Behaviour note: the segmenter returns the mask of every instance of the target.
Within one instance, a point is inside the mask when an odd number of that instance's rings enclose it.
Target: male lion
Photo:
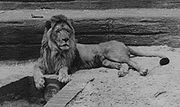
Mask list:
[[[70,79],[69,73],[70,74],[79,69],[88,68],[103,67],[101,66],[119,70],[119,76],[123,76],[127,74],[128,66],[128,65],[132,67],[137,70],[140,74],[145,76],[148,72],[148,70],[140,66],[135,62],[130,59],[130,55],[156,57],[165,58],[160,62],[165,64],[169,63],[169,59],[165,57],[165,56],[158,53],[142,52],[132,49],[131,48],[126,46],[121,42],[115,41],[115,40],[102,43],[93,45],[87,45],[83,44],[75,43],[75,32],[70,20],[66,17],[63,15],[56,15],[51,18],[51,20],[46,22],[46,26],[42,42],[41,53],[38,64],[35,67],[37,68],[34,74],[35,83],[37,88],[40,88],[44,86],[44,77],[48,75],[53,74],[57,75],[57,79],[61,82],[68,82]]]

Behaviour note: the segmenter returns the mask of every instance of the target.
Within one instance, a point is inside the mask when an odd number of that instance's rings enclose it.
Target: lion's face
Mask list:
[[[72,30],[69,26],[70,25],[65,24],[67,23],[61,22],[63,23],[58,23],[55,25],[53,31],[52,29],[52,34],[51,36],[54,41],[59,49],[64,50],[68,50],[70,48],[71,44],[70,45],[72,37],[73,35],[72,36],[73,31]]]

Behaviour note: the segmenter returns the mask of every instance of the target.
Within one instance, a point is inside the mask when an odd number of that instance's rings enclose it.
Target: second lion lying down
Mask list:
[[[130,48],[126,46],[121,42],[115,41],[115,40],[102,43],[93,45],[89,45],[81,44],[75,42],[75,32],[70,20],[66,17],[63,15],[56,15],[51,18],[51,20],[46,22],[46,26],[42,42],[41,51],[39,61],[37,65],[36,63],[34,75],[35,84],[37,88],[42,88],[44,85],[44,76],[52,74],[57,75],[57,79],[61,82],[68,82],[70,79],[70,74],[71,74],[80,69],[87,68],[107,67],[110,68],[116,69],[120,72],[118,72],[119,76],[125,76],[128,72],[127,73],[129,66],[130,66],[137,70],[140,74],[141,75],[146,76],[149,70],[140,66],[135,62],[130,59],[130,55],[139,56],[156,57],[165,58],[162,60],[165,64],[169,63],[169,59],[159,53],[145,52],[141,52]]]

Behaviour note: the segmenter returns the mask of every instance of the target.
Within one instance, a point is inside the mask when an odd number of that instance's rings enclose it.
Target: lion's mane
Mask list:
[[[71,71],[71,67],[76,55],[75,54],[76,47],[75,38],[75,32],[73,27],[72,24],[71,20],[68,19],[63,15],[52,16],[51,20],[46,22],[45,29],[41,45],[39,62],[38,65],[41,70],[42,73],[45,74],[58,74],[60,69],[65,66],[69,68],[69,70],[70,72]],[[58,23],[62,23],[60,22],[64,22],[71,28],[72,32],[71,35],[69,39],[70,43],[69,48],[70,46],[69,50],[64,51],[62,50],[58,50],[56,44],[54,44],[54,43],[51,36],[53,36],[52,33],[53,30],[55,25]]]

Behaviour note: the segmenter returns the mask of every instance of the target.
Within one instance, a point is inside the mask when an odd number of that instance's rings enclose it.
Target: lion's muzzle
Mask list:
[[[69,43],[65,43],[61,45],[60,48],[60,49],[64,50],[68,50],[69,48]]]

